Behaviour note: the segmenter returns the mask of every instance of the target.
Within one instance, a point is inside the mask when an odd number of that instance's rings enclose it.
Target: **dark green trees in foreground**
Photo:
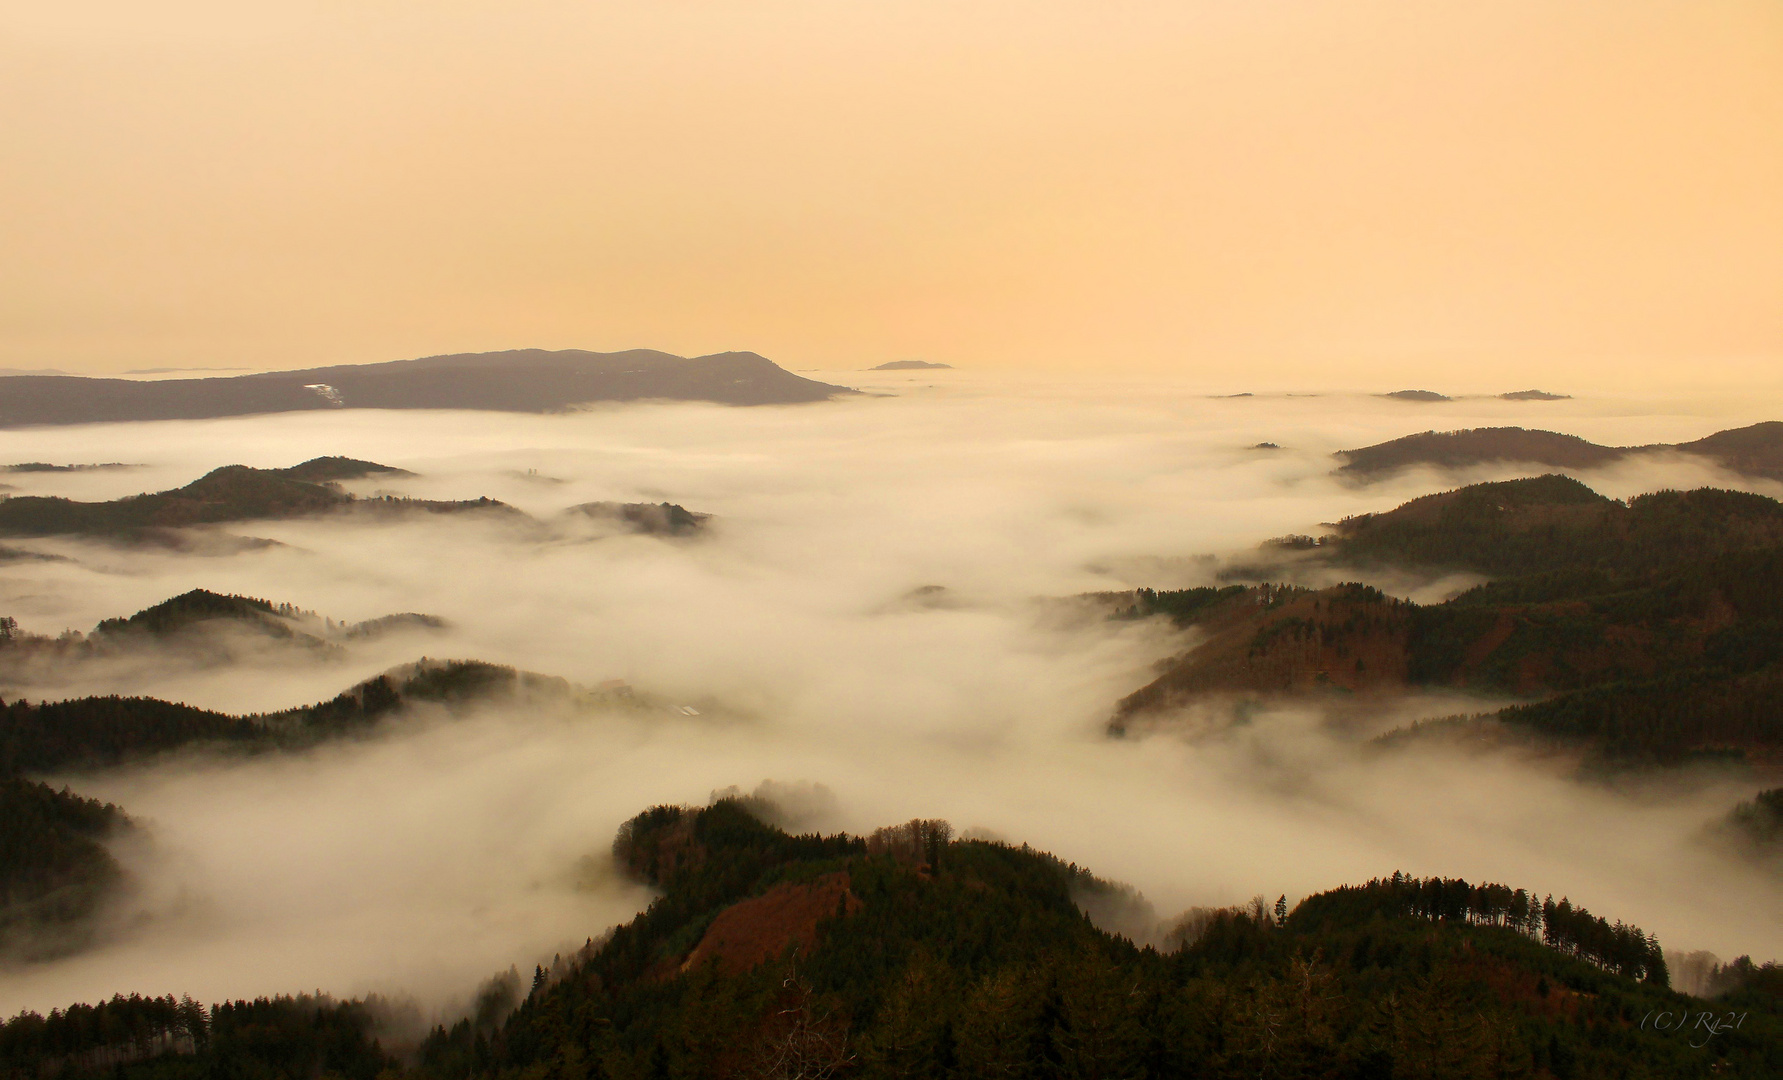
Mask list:
[[[1783,1024],[1776,999],[1753,992],[1710,1005],[1670,992],[1657,943],[1636,929],[1500,886],[1399,876],[1308,898],[1282,920],[1238,910],[1204,914],[1189,945],[1164,953],[1097,930],[1073,900],[1104,886],[1083,870],[1029,849],[975,841],[947,843],[938,857],[850,838],[787,837],[725,802],[701,812],[659,808],[631,823],[617,851],[665,890],[662,900],[585,959],[531,996],[499,1031],[477,1032],[468,1024],[435,1035],[423,1049],[423,1069],[446,1080],[472,1076],[1255,1077],[1405,1077],[1778,1075],[1783,1068]],[[809,949],[748,968],[730,966],[722,952],[686,968],[730,913],[819,884],[845,874],[848,892],[818,924]],[[1655,1026],[1652,1016],[1702,1015],[1744,1012],[1745,1022],[1699,1045]]]
[[[380,1041],[376,1006],[294,997],[202,1009],[186,1001],[129,999],[10,1021],[0,1033],[0,1077],[99,1076],[128,1080],[241,1077],[577,1080],[676,1077],[1398,1077],[1402,1078],[1783,1076],[1783,989],[1773,967],[1730,967],[1730,992],[1710,1003],[1670,991],[1656,942],[1639,931],[1505,886],[1398,876],[1316,895],[1277,917],[1266,906],[1199,913],[1176,929],[1189,944],[1160,951],[1096,929],[1074,901],[1108,887],[1081,869],[1025,847],[950,839],[941,823],[919,822],[867,838],[791,836],[758,821],[741,802],[724,801],[702,810],[660,806],[626,824],[615,847],[617,861],[661,890],[647,912],[547,971],[541,965],[523,999],[515,976],[470,1017],[407,1046]]]

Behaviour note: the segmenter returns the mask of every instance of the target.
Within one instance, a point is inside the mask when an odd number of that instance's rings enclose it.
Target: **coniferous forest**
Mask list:
[[[200,1005],[189,1000],[126,998],[10,1020],[0,1032],[0,1067],[7,1076],[224,1077],[578,1077],[1598,1077],[1774,1076],[1783,1065],[1783,983],[1773,966],[1730,968],[1727,991],[1710,1003],[1673,992],[1657,942],[1637,928],[1504,885],[1394,875],[1287,903],[1197,912],[1147,945],[1097,929],[1077,905],[1084,893],[1112,888],[1085,869],[1019,845],[953,838],[946,822],[915,821],[866,836],[787,835],[732,798],[701,809],[657,806],[625,824],[613,857],[660,890],[647,911],[467,1018],[402,1045],[387,1042],[385,1003],[294,997]]]

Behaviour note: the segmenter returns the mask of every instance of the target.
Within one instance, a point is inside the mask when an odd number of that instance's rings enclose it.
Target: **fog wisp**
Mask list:
[[[0,565],[0,608],[36,634],[91,627],[194,588],[256,596],[355,622],[402,611],[439,615],[446,625],[423,636],[392,635],[314,663],[251,653],[225,665],[73,667],[31,694],[146,693],[238,713],[304,705],[418,655],[486,660],[591,685],[623,685],[686,708],[658,713],[546,704],[485,707],[460,716],[421,710],[362,738],[248,760],[196,754],[56,782],[125,806],[150,839],[120,853],[140,887],[101,946],[72,958],[0,971],[0,1011],[46,1008],[123,992],[188,994],[204,1000],[298,991],[408,995],[433,1010],[464,1001],[490,973],[544,961],[631,917],[649,896],[611,873],[605,855],[616,825],[642,808],[775,781],[803,828],[858,831],[920,816],[1032,844],[1139,889],[1159,913],[1315,891],[1400,870],[1506,881],[1639,924],[1672,948],[1783,955],[1776,882],[1700,843],[1700,830],[1753,785],[1699,773],[1627,787],[1585,782],[1549,762],[1433,746],[1387,755],[1363,753],[1356,725],[1331,725],[1316,709],[1282,706],[1189,735],[1167,726],[1112,740],[1103,731],[1113,706],[1191,640],[1161,620],[1111,621],[1080,593],[1207,583],[1265,541],[1459,483],[1417,472],[1361,489],[1332,479],[1330,453],[1431,426],[1420,407],[1359,395],[1221,400],[1169,387],[995,382],[959,377],[887,383],[900,395],[760,410],[650,403],[557,416],[359,412],[0,433],[0,459],[143,462],[134,469],[11,478],[31,491],[101,499],[180,485],[222,463],[283,467],[323,453],[380,461],[418,474],[346,486],[437,499],[498,498],[543,521],[586,502],[671,502],[714,517],[698,536],[653,537],[599,524],[543,531],[480,515],[248,522],[228,531],[277,542],[218,555],[60,539],[8,542],[55,558]],[[1754,420],[1707,402],[1692,415],[1583,394],[1565,402],[1466,401],[1443,407],[1442,426],[1527,423],[1623,445],[1695,436]],[[1611,496],[1707,483],[1780,493],[1679,460],[1580,476]],[[1470,581],[1375,579],[1396,594],[1436,600]],[[1375,730],[1456,707],[1439,699],[1360,725]]]

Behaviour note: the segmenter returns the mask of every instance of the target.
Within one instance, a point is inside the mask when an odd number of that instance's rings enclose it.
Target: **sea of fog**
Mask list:
[[[1557,763],[1438,750],[1371,758],[1309,711],[1277,710],[1224,733],[1105,738],[1111,707],[1190,640],[1152,622],[1111,622],[1069,597],[1089,591],[1208,584],[1221,558],[1455,483],[1423,473],[1360,489],[1332,479],[1330,453],[1418,431],[1507,424],[1552,428],[1613,445],[1670,442],[1774,417],[1762,400],[1645,401],[1606,394],[1523,404],[1484,398],[1420,405],[1349,393],[1212,398],[1188,385],[1004,378],[947,372],[815,374],[870,391],[828,404],[763,408],[641,403],[557,416],[357,411],[0,432],[0,462],[123,462],[137,469],[9,475],[15,493],[101,499],[178,486],[223,463],[279,468],[325,453],[372,459],[419,475],[351,483],[357,493],[502,500],[542,519],[589,500],[670,501],[715,516],[710,535],[691,540],[546,532],[480,516],[244,523],[228,531],[279,543],[226,555],[39,540],[20,545],[67,558],[0,565],[0,610],[39,634],[82,629],[194,588],[259,596],[350,622],[410,610],[450,620],[445,636],[377,644],[344,663],[131,672],[103,671],[58,693],[143,693],[238,712],[321,700],[416,653],[501,662],[591,685],[614,679],[699,714],[489,709],[461,718],[420,717],[307,753],[231,760],[200,756],[66,779],[79,793],[118,802],[145,825],[146,841],[119,849],[143,889],[102,947],[72,958],[0,971],[0,1015],[134,992],[217,1000],[283,992],[386,993],[448,1012],[492,972],[548,960],[629,918],[650,899],[606,863],[614,827],[644,807],[772,781],[801,790],[808,827],[860,831],[920,815],[1045,849],[1142,890],[1163,916],[1187,907],[1307,893],[1397,871],[1502,880],[1653,930],[1668,948],[1783,956],[1779,884],[1714,856],[1699,831],[1753,786],[1705,774],[1619,784],[1580,781]],[[1783,495],[1680,460],[1580,475],[1608,495],[1712,483]],[[1385,580],[1399,594],[1437,600],[1467,581]]]

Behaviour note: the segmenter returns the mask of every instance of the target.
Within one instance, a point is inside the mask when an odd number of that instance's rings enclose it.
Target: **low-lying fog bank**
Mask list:
[[[1537,425],[1619,445],[1681,439],[1764,418],[1706,405],[1694,415],[1590,397],[1538,404],[1469,399],[1427,408],[1362,396],[1217,399],[1156,386],[1009,385],[955,375],[945,387],[896,383],[903,395],[770,410],[650,404],[553,417],[411,413],[306,413],[258,419],[0,432],[0,461],[140,461],[141,469],[11,475],[16,491],[100,499],[177,486],[222,463],[279,466],[337,453],[411,469],[416,478],[351,482],[348,488],[452,500],[489,496],[541,516],[591,501],[669,501],[715,515],[709,535],[686,539],[625,535],[545,538],[478,516],[264,522],[229,529],[279,543],[223,556],[47,539],[15,545],[66,559],[0,565],[0,610],[34,632],[85,629],[193,588],[259,596],[354,621],[407,610],[441,615],[450,628],[413,647],[596,683],[619,678],[670,701],[722,701],[733,715],[663,718],[503,712],[399,724],[375,739],[226,764],[194,758],[68,780],[78,792],[118,802],[149,827],[153,850],[123,854],[143,883],[138,922],[90,954],[0,973],[0,1013],[127,993],[188,993],[203,1000],[305,990],[399,993],[444,1008],[493,971],[536,963],[631,916],[648,897],[613,877],[603,861],[616,824],[653,802],[704,802],[712,790],[770,779],[824,783],[840,801],[815,827],[859,831],[921,815],[1027,842],[1139,887],[1161,911],[1311,891],[1400,871],[1491,879],[1561,896],[1655,932],[1669,949],[1783,955],[1776,881],[1721,860],[1698,833],[1753,785],[1702,773],[1621,788],[1580,783],[1555,765],[1438,749],[1371,757],[1303,711],[1279,710],[1211,739],[1103,737],[1112,706],[1186,641],[1159,622],[1108,622],[1087,607],[1045,601],[1089,591],[1204,583],[1204,560],[1455,484],[1426,472],[1358,489],[1332,479],[1330,453],[1436,426]],[[406,655],[396,641],[330,664],[259,663],[58,685],[58,693],[145,692],[236,712],[317,702]],[[1605,495],[1714,483],[1779,494],[1681,461],[1586,476]],[[1390,587],[1443,592],[1457,584],[1407,581]]]

